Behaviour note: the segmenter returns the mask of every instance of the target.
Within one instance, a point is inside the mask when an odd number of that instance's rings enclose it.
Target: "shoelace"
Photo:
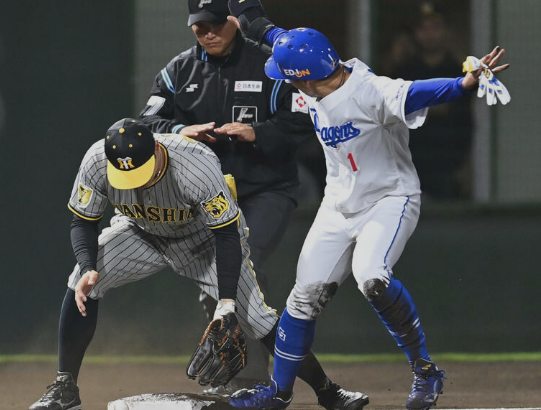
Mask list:
[[[56,381],[52,384],[47,386],[48,392],[42,397],[45,398],[49,398],[53,399],[57,397],[54,396],[58,396],[58,389],[64,387],[65,383],[58,381]]]
[[[416,391],[424,390],[428,387],[428,383],[429,376],[427,375],[421,375],[414,373],[414,379],[413,384],[415,392]]]
[[[337,394],[338,398],[343,399],[349,399],[350,397],[343,389],[339,389],[338,391],[337,389]]]
[[[415,391],[421,391],[419,390],[427,391],[432,386],[428,382],[431,377],[441,377],[445,381],[445,375],[444,377],[445,371],[438,370],[432,374],[422,374],[414,373],[414,377],[413,386]]]

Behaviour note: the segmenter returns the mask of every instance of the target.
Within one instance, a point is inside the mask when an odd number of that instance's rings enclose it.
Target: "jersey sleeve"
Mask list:
[[[406,124],[407,128],[414,129],[420,127],[424,122],[428,112],[428,108],[421,109],[406,115],[405,110],[405,104],[409,88],[413,82],[400,79],[393,80],[387,77],[377,77],[372,83],[372,97],[375,102],[376,115],[379,122],[385,125],[392,125],[400,121]]]
[[[102,217],[108,202],[106,187],[106,173],[107,161],[104,155],[100,155],[100,150],[103,151],[103,141],[99,141],[90,148],[84,157],[75,180],[70,198],[68,203],[68,207],[73,213],[82,218],[88,220],[98,220]]]
[[[191,164],[186,176],[186,191],[190,193],[190,199],[202,216],[205,222],[210,229],[216,229],[234,222],[240,217],[240,210],[232,194],[222,173],[218,159],[215,154],[205,149],[206,154],[199,154]]]
[[[157,74],[148,99],[146,104],[138,118],[143,122],[155,133],[178,133],[185,125],[189,125],[181,112],[175,111],[175,98],[176,92],[175,87],[176,71],[173,59],[170,63]]]

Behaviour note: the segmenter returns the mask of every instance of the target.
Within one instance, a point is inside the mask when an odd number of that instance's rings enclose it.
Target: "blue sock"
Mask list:
[[[411,365],[419,358],[430,360],[425,341],[425,335],[421,326],[419,316],[416,310],[412,297],[399,280],[392,278],[385,292],[379,297],[370,302],[379,315],[381,319],[399,346],[405,353]]]
[[[294,382],[303,361],[310,349],[313,343],[315,332],[315,320],[307,321],[298,319],[291,317],[285,309],[281,317],[277,331],[275,346],[273,379],[277,384],[279,391],[289,391],[293,389]]]

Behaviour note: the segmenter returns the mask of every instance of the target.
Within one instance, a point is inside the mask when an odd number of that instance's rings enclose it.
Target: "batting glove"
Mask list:
[[[229,313],[235,313],[236,309],[235,302],[231,301],[224,301],[220,300],[218,302],[214,313],[213,320],[220,319],[227,315]]]
[[[477,95],[480,99],[486,96],[487,105],[496,105],[498,98],[503,105],[508,103],[511,99],[510,94],[507,89],[494,75],[487,65],[482,62],[477,58],[469,55],[463,63],[463,72],[474,72],[480,69],[485,69],[479,78],[479,85]]]

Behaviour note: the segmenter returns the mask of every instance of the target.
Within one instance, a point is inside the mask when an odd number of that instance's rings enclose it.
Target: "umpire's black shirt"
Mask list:
[[[269,47],[260,47],[237,32],[234,48],[228,57],[212,57],[198,44],[172,59],[156,77],[149,100],[140,117],[156,133],[180,133],[184,126],[216,121],[216,129],[226,123],[239,122],[251,124],[255,131],[256,143],[239,142],[234,138],[215,134],[218,142],[206,144],[219,156],[224,174],[232,174],[236,179],[239,201],[260,191],[279,190],[293,198],[293,188],[299,184],[295,155],[298,145],[307,138],[315,137],[313,125],[305,109],[305,105],[297,90],[284,81],[269,79],[264,72],[264,65],[270,54]]]

